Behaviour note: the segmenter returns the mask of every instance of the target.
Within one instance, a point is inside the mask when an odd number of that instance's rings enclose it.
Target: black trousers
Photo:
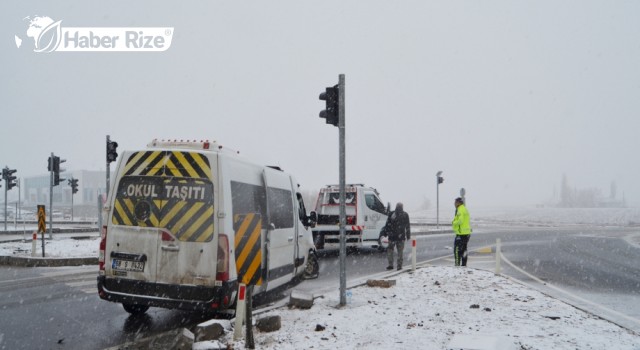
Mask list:
[[[470,239],[470,235],[456,235],[454,242],[454,250],[455,266],[467,266],[467,256],[468,254],[467,249],[467,245]]]

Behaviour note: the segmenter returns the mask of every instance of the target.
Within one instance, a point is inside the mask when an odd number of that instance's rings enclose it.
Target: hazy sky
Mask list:
[[[66,159],[67,170],[105,170],[105,135],[120,143],[119,150],[142,148],[154,138],[213,139],[263,164],[277,165],[294,174],[305,189],[315,190],[325,184],[338,182],[338,130],[317,116],[325,104],[317,98],[325,87],[337,84],[339,74],[346,74],[347,182],[361,182],[378,188],[384,202],[404,201],[407,209],[416,209],[427,198],[436,206],[436,172],[442,170],[445,181],[440,187],[440,204],[453,207],[453,200],[463,186],[472,205],[531,205],[548,201],[559,188],[563,173],[575,188],[599,188],[607,197],[612,180],[631,204],[640,204],[640,167],[637,154],[640,120],[640,1],[202,1],[161,3],[157,1],[1,1],[0,6],[0,165],[18,169],[18,176],[44,175],[51,151]],[[29,23],[22,18],[36,15],[47,16],[69,27],[175,27],[172,45],[166,52],[33,52],[33,40],[25,35]],[[25,40],[20,50],[15,46],[15,34]]]

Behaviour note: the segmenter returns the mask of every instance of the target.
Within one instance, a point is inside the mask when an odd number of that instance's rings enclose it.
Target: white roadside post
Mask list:
[[[245,306],[246,284],[240,283],[238,291],[238,297],[236,305],[234,333],[233,339],[236,341],[242,339],[242,327],[245,315]]]
[[[500,274],[501,270],[501,240],[502,239],[498,238],[496,244],[496,250],[495,254],[496,264],[496,274]]]
[[[416,267],[416,249],[417,251],[416,243],[416,239],[414,236],[411,240],[412,244],[412,270],[415,271]]]
[[[34,232],[33,235],[32,239],[32,243],[31,256],[34,257],[35,257],[37,252],[36,251],[37,247],[36,242],[37,244],[37,232]]]

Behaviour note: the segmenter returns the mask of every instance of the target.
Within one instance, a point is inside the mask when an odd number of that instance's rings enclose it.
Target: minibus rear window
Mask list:
[[[212,240],[214,228],[213,186],[210,181],[202,179],[156,176],[124,176],[118,186],[113,210],[112,223],[117,225],[160,228],[166,229],[180,241],[207,242]]]

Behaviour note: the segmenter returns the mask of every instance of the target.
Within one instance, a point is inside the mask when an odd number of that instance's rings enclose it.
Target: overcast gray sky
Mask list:
[[[261,163],[278,165],[295,175],[305,189],[317,190],[321,185],[338,182],[338,130],[317,116],[325,106],[317,97],[325,87],[337,84],[339,74],[346,74],[347,182],[361,182],[378,188],[384,201],[404,201],[409,209],[417,209],[426,197],[435,207],[437,171],[442,170],[445,181],[440,188],[440,202],[450,206],[463,186],[472,205],[532,205],[547,202],[560,187],[563,173],[575,188],[599,188],[607,197],[612,180],[630,204],[640,204],[640,168],[637,153],[640,122],[640,1],[209,1],[161,3],[157,1],[1,1],[0,6],[0,165],[18,169],[18,176],[44,175],[51,151],[67,159],[67,170],[105,170],[105,134],[120,144],[119,150],[142,148],[154,138],[214,139]],[[33,39],[27,37],[25,16],[45,15],[70,27],[175,27],[172,45],[166,52],[33,52]],[[29,44],[16,48],[15,34]]]

